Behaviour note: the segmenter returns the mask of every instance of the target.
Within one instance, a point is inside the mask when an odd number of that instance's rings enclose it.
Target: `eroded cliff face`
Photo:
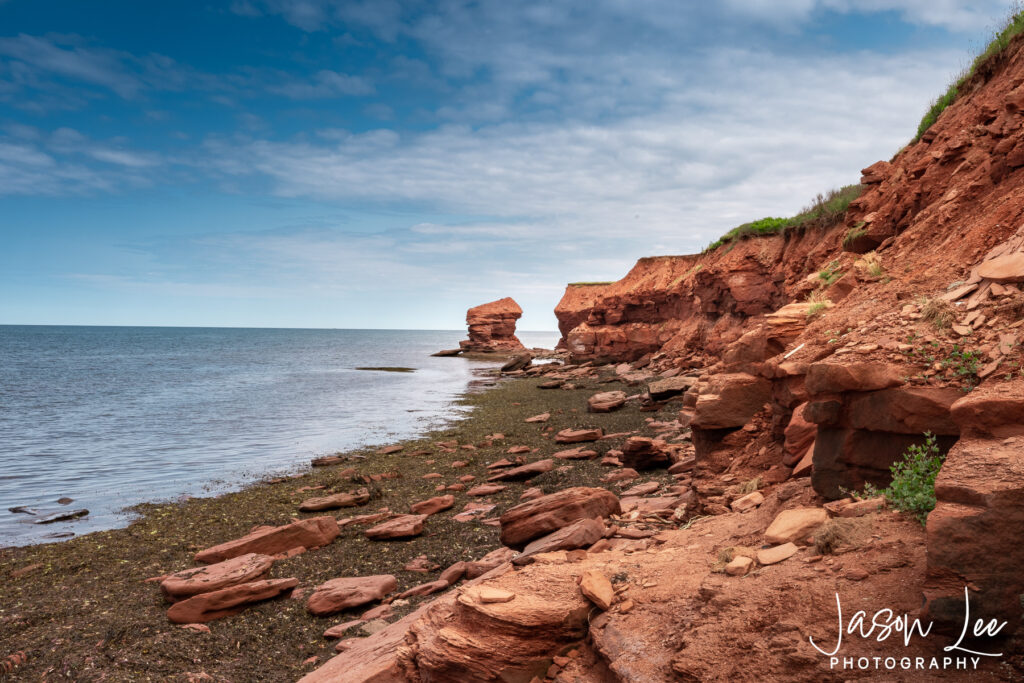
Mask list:
[[[555,310],[564,345],[575,358],[609,361],[632,361],[648,353],[663,351],[674,356],[701,354],[717,357],[727,345],[743,334],[746,321],[772,312],[808,293],[814,286],[806,278],[840,252],[842,229],[823,230],[809,229],[770,237],[740,241],[703,255],[653,257],[641,259],[623,279],[606,285],[570,285]]]
[[[1005,636],[1021,637],[1024,549],[1024,355],[1024,52],[1017,38],[1003,55],[985,65],[921,140],[863,171],[864,192],[837,226],[740,241],[703,255],[642,258],[622,280],[611,284],[570,286],[556,309],[565,346],[577,361],[619,361],[614,369],[591,362],[529,370],[552,380],[538,387],[607,391],[615,381],[631,394],[615,405],[662,408],[678,401],[677,420],[648,422],[659,438],[629,437],[620,449],[604,451],[608,485],[638,478],[632,445],[667,453],[665,464],[642,461],[649,468],[667,467],[675,483],[659,495],[643,485],[625,490],[607,539],[564,545],[570,526],[557,531],[557,550],[502,564],[479,581],[504,596],[496,608],[471,585],[352,647],[306,680],[396,681],[553,679],[559,681],[725,680],[750,674],[742,659],[755,651],[761,679],[812,681],[838,676],[806,647],[808,633],[820,641],[821,607],[834,599],[838,587],[857,604],[880,600],[937,627],[961,628],[969,595],[971,618],[1008,620]],[[890,483],[892,465],[929,431],[945,460],[935,484],[936,505],[923,529],[912,516],[880,510],[883,500],[852,500],[846,490]],[[847,538],[834,556],[818,532],[862,515],[863,540]],[[601,597],[586,582],[596,572],[606,577],[608,596]],[[554,452],[552,458],[598,457],[598,450]],[[899,644],[897,656],[916,656],[917,641]],[[591,430],[593,442],[627,436]]]

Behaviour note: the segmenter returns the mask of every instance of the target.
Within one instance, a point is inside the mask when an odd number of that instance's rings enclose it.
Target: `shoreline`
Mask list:
[[[505,456],[510,445],[525,445],[539,450],[527,460],[542,458],[554,447],[544,429],[601,425],[606,433],[644,431],[647,417],[674,419],[680,403],[668,403],[663,414],[641,412],[635,404],[613,413],[586,414],[586,398],[595,391],[626,387],[614,376],[610,382],[577,381],[575,390],[538,391],[542,378],[507,378],[482,393],[468,390],[456,403],[469,409],[465,418],[414,439],[396,442],[404,451],[385,455],[366,447],[343,453],[344,465],[310,468],[296,475],[257,482],[241,490],[212,497],[134,506],[139,517],[123,528],[94,532],[59,543],[0,548],[0,574],[11,589],[0,597],[0,629],[8,633],[6,648],[27,653],[18,673],[30,677],[67,665],[79,681],[104,673],[108,680],[187,680],[186,673],[196,669],[223,678],[246,681],[273,668],[272,680],[295,680],[334,654],[335,641],[323,638],[324,629],[357,615],[345,613],[324,619],[308,615],[302,600],[278,599],[258,604],[233,617],[210,622],[211,633],[199,633],[170,624],[159,588],[145,579],[193,567],[193,552],[246,534],[253,527],[330,514],[341,519],[386,508],[404,514],[411,503],[437,496],[434,479],[422,479],[423,474],[440,473],[446,485],[469,473],[481,481],[489,474],[486,465]],[[402,571],[405,564],[424,553],[442,569],[460,561],[472,561],[501,546],[496,527],[477,521],[462,523],[451,520],[467,503],[479,500],[456,491],[456,506],[429,519],[425,535],[410,540],[384,543],[365,540],[359,527],[347,527],[332,545],[275,563],[269,577],[296,577],[305,593],[324,581],[338,577],[393,573],[401,591],[437,577],[435,572],[424,574]],[[577,485],[608,486],[599,480],[609,470],[596,460],[564,461],[568,471],[554,470],[527,482],[509,482],[507,490],[487,498],[496,513],[518,503],[523,490],[538,485],[547,493]],[[362,476],[398,472],[402,476],[369,483],[372,499],[367,505],[325,513],[298,513],[300,500],[323,493],[298,489],[317,486],[343,491],[352,486],[336,477],[344,467],[355,467]],[[431,597],[415,598],[394,608],[396,618],[411,612]],[[453,439],[473,448],[446,453],[435,442]],[[548,425],[526,424],[524,418],[543,412],[553,413]],[[661,470],[641,479],[669,483],[672,476]],[[602,452],[618,446],[625,437],[598,443]],[[486,447],[487,436],[498,432],[506,437]],[[450,468],[455,460],[470,461],[466,467]],[[404,455],[431,448],[430,456]],[[244,661],[237,660],[238,648],[249,652]]]
[[[395,430],[364,429],[368,436],[377,438],[369,442],[353,439],[342,429],[339,440],[351,444],[342,448],[296,449],[289,455],[277,458],[263,464],[258,460],[235,463],[231,470],[198,479],[184,478],[175,481],[174,490],[162,490],[160,485],[148,481],[132,496],[120,496],[107,485],[97,482],[89,483],[81,490],[63,486],[38,499],[12,498],[8,505],[39,509],[38,517],[15,513],[8,521],[7,534],[0,533],[0,549],[25,547],[42,544],[62,543],[94,533],[125,528],[137,517],[136,507],[169,504],[192,498],[208,498],[229,494],[277,477],[289,477],[307,470],[312,459],[333,453],[372,450],[392,443],[403,435],[386,432],[413,432],[402,440],[413,440],[465,419],[457,409],[466,395],[489,387],[508,354],[473,354],[469,359],[462,384],[457,384],[463,371],[452,371],[453,384],[446,404],[423,408],[424,402],[411,398],[407,407],[420,414],[431,413],[425,424],[410,425],[411,430],[401,423]],[[81,508],[90,509],[90,515],[68,523],[62,522],[38,526],[30,523],[45,513],[65,512]],[[73,499],[67,506],[52,503],[58,496]],[[405,411],[399,411],[389,423],[400,422]],[[70,533],[67,537],[46,537],[46,535]],[[145,477],[148,471],[140,468],[139,475]],[[118,498],[129,500],[120,505]]]

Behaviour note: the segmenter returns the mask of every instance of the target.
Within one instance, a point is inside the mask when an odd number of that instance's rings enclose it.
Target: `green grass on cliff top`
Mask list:
[[[820,194],[796,216],[785,218],[766,217],[734,228],[704,249],[704,253],[709,253],[726,244],[747,238],[773,235],[797,228],[815,226],[826,228],[834,226],[842,220],[851,202],[861,194],[864,186],[857,184],[831,190],[825,194]]]
[[[790,229],[816,224],[820,227],[830,227],[839,223],[843,218],[850,203],[859,196],[863,188],[861,185],[849,185],[823,195],[819,194],[813,203],[797,215],[789,218],[767,217],[737,226],[706,247],[702,253],[710,253],[722,246],[752,237],[776,235]],[[1004,23],[984,49],[975,57],[970,66],[958,75],[943,94],[933,102],[919,123],[913,142],[917,142],[928,129],[935,123],[942,112],[957,100],[965,83],[991,60],[1004,52],[1014,37],[1024,31],[1024,2],[1014,2]]]
[[[960,94],[960,89],[978,71],[981,66],[1004,51],[1014,37],[1024,31],[1024,6],[1018,2],[1012,6],[1011,11],[1005,23],[981,53],[976,56],[971,65],[958,75],[943,94],[934,101],[920,122],[913,141],[917,142],[922,136],[936,121],[941,113],[949,106],[955,102]]]

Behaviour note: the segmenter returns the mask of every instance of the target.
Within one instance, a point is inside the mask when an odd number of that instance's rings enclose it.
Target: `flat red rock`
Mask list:
[[[276,527],[262,527],[243,537],[197,552],[194,559],[199,562],[214,563],[251,553],[273,555],[287,551],[297,547],[313,548],[328,545],[340,534],[337,520],[329,515],[301,520],[297,520],[287,525]]]
[[[253,581],[267,573],[275,562],[270,556],[253,553],[249,553],[222,562],[181,571],[170,575],[161,582],[161,589],[166,597],[173,601],[179,601],[198,594],[211,592],[232,586]]]
[[[590,459],[594,458],[599,454],[595,451],[586,449],[582,447],[575,448],[559,451],[553,454],[553,457],[560,459],[568,459],[572,460],[583,459]]]
[[[604,518],[621,511],[618,498],[608,490],[597,488],[575,487],[567,489],[520,504],[506,511],[500,518],[502,543],[512,548],[521,548],[532,540],[550,533],[582,518]]]
[[[381,599],[397,588],[397,579],[392,575],[376,575],[374,576],[337,578],[326,582],[316,587],[307,602],[307,610],[314,615],[321,616],[364,605]]]
[[[488,481],[520,481],[529,479],[552,470],[554,466],[552,459],[545,459],[501,472],[488,478]]]
[[[263,580],[232,586],[211,592],[192,596],[171,606],[167,613],[168,619],[173,623],[185,624],[206,622],[238,613],[248,604],[272,598],[298,585],[298,579],[294,578]]]
[[[595,429],[567,429],[557,432],[555,440],[556,443],[565,444],[577,443],[595,441],[599,439],[603,436],[603,430],[599,428]]]
[[[412,514],[408,515],[401,515],[364,531],[365,536],[371,540],[387,540],[414,537],[422,533],[424,522],[428,516],[424,514],[419,515]]]
[[[435,497],[416,503],[410,506],[410,511],[415,514],[428,516],[450,508],[454,505],[455,500],[454,496],[449,494]]]
[[[465,495],[474,496],[485,496],[494,494],[504,490],[506,486],[495,484],[484,484],[472,488],[467,491]]]
[[[366,488],[362,488],[354,492],[340,493],[322,497],[311,498],[302,502],[299,507],[300,511],[308,512],[335,509],[346,507],[353,507],[366,504],[370,499],[370,493]]]

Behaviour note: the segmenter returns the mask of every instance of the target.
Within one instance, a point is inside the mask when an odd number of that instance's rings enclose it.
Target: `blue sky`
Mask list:
[[[819,191],[857,181],[861,167],[890,156],[910,138],[923,111],[1008,12],[1008,3],[941,0],[766,0],[683,3],[672,0],[433,2],[310,0],[160,1],[0,0],[0,324],[106,324],[459,329],[467,307],[503,296],[514,296],[525,310],[520,329],[555,329],[553,310],[567,281],[619,279],[643,255],[695,252],[736,224],[767,215],[792,215]]]

